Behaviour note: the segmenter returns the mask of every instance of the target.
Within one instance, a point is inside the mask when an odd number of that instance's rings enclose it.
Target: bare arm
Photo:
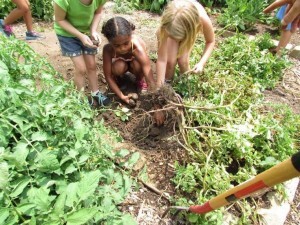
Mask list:
[[[145,76],[147,84],[149,85],[150,89],[150,90],[154,90],[156,85],[154,80],[153,73],[151,66],[151,62],[146,52],[146,51],[140,43],[140,41],[136,41],[139,46],[138,45],[134,52],[134,56],[135,56],[137,60],[140,64],[142,68],[143,74]]]
[[[158,50],[158,56],[156,64],[157,84],[157,87],[161,87],[164,83],[165,81],[165,77],[167,62],[167,39],[163,41],[164,42],[160,44]]]
[[[54,10],[55,22],[65,30],[79,39],[80,39],[83,44],[90,47],[96,47],[98,46],[94,46],[92,42],[88,36],[82,33],[77,29],[67,20],[66,19],[66,13],[60,6],[55,3],[54,4]]]
[[[66,20],[66,12],[59,6],[55,3],[54,4],[54,8],[55,22],[56,22],[64,29],[71,34],[79,38],[80,40],[80,38],[83,34],[79,31],[72,25]]]
[[[215,44],[215,36],[212,23],[208,16],[203,16],[205,17],[201,18],[202,22],[204,38],[205,38],[205,47],[203,53],[203,54],[200,60],[195,66],[193,69],[193,71],[197,73],[202,71],[212,52]]]
[[[102,16],[103,9],[103,5],[99,7],[96,11],[94,15],[94,17],[92,23],[90,27],[90,32],[92,37],[96,40],[100,41],[101,39],[97,31],[97,29],[101,20]]]
[[[287,26],[290,23],[292,23],[292,29],[295,29],[300,26],[300,0],[277,0],[271,4],[266,8],[262,11],[265,13],[269,13],[278,8],[286,4],[290,4],[291,6],[290,10],[288,11],[284,17],[281,22],[283,26]]]
[[[103,51],[103,69],[105,78],[109,86],[116,95],[122,100],[127,103],[129,103],[129,97],[124,95],[116,83],[115,79],[113,78],[112,69],[112,50],[111,48],[108,44],[104,46]]]

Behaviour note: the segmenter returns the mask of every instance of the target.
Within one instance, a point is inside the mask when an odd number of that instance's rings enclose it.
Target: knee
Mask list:
[[[86,70],[89,71],[96,71],[96,63],[90,63],[86,65]]]
[[[173,61],[168,60],[167,63],[167,69],[174,69],[176,65],[176,60],[171,60]]]
[[[83,76],[85,75],[87,71],[86,67],[80,66],[81,67],[75,66],[75,70],[78,75]]]
[[[129,71],[134,74],[138,76],[141,76],[143,74],[141,65],[140,64],[137,60],[133,60],[130,64],[130,66]]]
[[[178,61],[179,68],[188,68],[189,64],[189,62],[187,58],[179,58]]]
[[[122,76],[127,70],[128,72],[128,65],[124,62],[121,60],[119,60],[115,62],[112,65],[112,74],[115,76]]]
[[[25,14],[29,12],[30,12],[30,6],[26,4],[23,5],[19,6],[18,5],[18,9],[21,11],[22,11],[23,14]]]

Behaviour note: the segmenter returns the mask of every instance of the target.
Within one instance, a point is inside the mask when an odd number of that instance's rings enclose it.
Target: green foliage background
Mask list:
[[[95,112],[91,110],[85,96],[75,90],[72,83],[63,80],[46,60],[37,55],[25,42],[12,38],[6,38],[1,35],[0,40],[0,142],[0,224],[10,225],[15,224],[46,224],[50,225],[71,224],[75,225],[86,224],[136,224],[131,216],[119,212],[116,205],[122,202],[130,190],[133,183],[127,175],[120,172],[112,162],[116,156],[112,151],[112,146],[119,138],[115,133],[104,127],[103,122],[94,120]]]

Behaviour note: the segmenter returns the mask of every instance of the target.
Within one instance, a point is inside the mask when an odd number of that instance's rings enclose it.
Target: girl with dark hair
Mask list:
[[[149,84],[150,90],[154,89],[155,84],[151,67],[150,60],[146,52],[146,46],[144,41],[133,33],[135,26],[124,18],[120,17],[115,17],[108,20],[102,27],[102,32],[109,42],[103,48],[103,67],[105,78],[109,86],[116,95],[123,101],[128,104],[130,99],[130,97],[123,94],[117,83],[118,78],[121,78],[128,71],[136,76],[137,87],[140,92],[146,92]]]

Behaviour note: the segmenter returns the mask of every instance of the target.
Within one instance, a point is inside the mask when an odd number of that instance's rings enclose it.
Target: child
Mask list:
[[[123,101],[128,104],[129,104],[130,97],[123,94],[118,85],[118,79],[122,77],[125,72],[129,71],[136,76],[137,84],[138,89],[142,92],[147,91],[148,84],[152,90],[155,84],[151,67],[150,59],[147,55],[144,41],[133,33],[135,26],[122,17],[115,17],[108,20],[102,27],[102,32],[109,42],[109,43],[104,46],[103,51],[103,68],[105,77],[112,91]],[[145,84],[145,77],[147,82]]]
[[[97,43],[95,41],[100,41],[100,37],[96,30],[100,21],[102,10],[105,0],[54,0],[54,9],[55,21],[54,28],[60,44],[63,56],[70,57],[75,67],[75,72],[74,81],[78,90],[84,90],[85,82],[85,74],[86,72],[92,97],[90,99],[91,106],[101,106],[109,104],[109,99],[99,91],[96,65]],[[93,43],[92,38],[94,40],[95,44]]]
[[[281,50],[285,48],[288,44],[290,40],[292,35],[296,30],[297,29],[292,29],[292,24],[290,23],[286,25],[288,26],[282,26],[281,31],[279,42],[276,48],[273,48],[269,50],[274,54],[280,55],[281,54]],[[290,7],[289,3],[280,7],[276,15],[277,19],[278,18],[281,22],[288,11]]]
[[[211,21],[202,5],[195,0],[175,0],[170,2],[169,2],[163,13],[161,20],[160,27],[158,32],[159,38],[158,57],[156,65],[157,69],[157,85],[160,86],[164,84],[165,80],[169,81],[173,78],[176,64],[178,63],[181,74],[182,73],[189,71],[189,56],[198,34],[203,32],[205,40],[205,46],[203,54],[199,62],[194,67],[191,72],[198,73],[202,72],[205,65],[213,50],[215,42],[215,37],[213,27]]]
[[[13,23],[21,17],[23,17],[24,20],[27,28],[26,36],[26,40],[35,40],[41,38],[42,38],[42,36],[33,30],[32,17],[30,9],[30,4],[28,0],[13,0],[12,2],[16,4],[17,8],[12,11],[6,18],[5,20],[0,19],[0,32],[4,33],[5,35],[9,37],[14,35],[12,29],[11,24]]]

